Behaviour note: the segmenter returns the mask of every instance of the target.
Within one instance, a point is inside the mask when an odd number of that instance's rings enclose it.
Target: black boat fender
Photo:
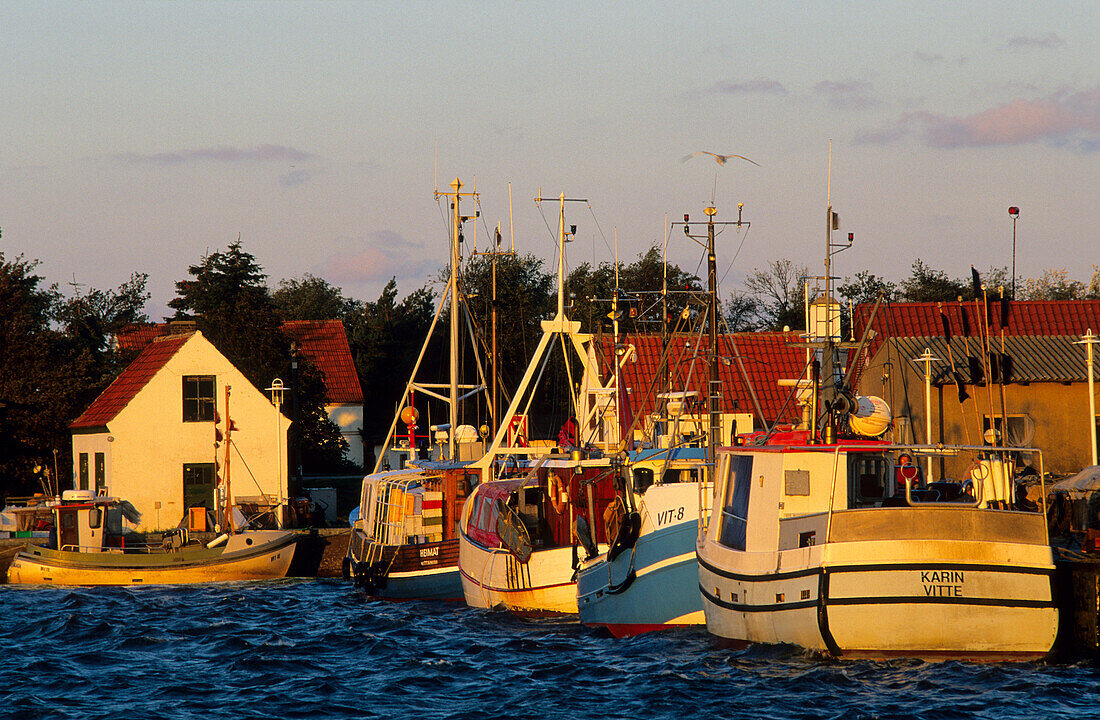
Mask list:
[[[627,514],[624,518],[621,524],[617,535],[608,552],[608,561],[612,561],[625,550],[633,548],[637,542],[640,530],[641,520],[639,513],[635,511]]]

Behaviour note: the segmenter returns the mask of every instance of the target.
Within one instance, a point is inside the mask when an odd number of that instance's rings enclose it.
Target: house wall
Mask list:
[[[1034,421],[1035,431],[1031,446],[1041,449],[1045,472],[1059,474],[1072,474],[1091,463],[1088,387],[1086,383],[1035,382],[1028,384],[1010,384],[1005,386],[1005,406],[1008,416],[1026,414]],[[926,422],[923,369],[919,366],[899,367],[900,362],[894,356],[887,383],[882,380],[886,350],[884,345],[861,374],[859,391],[863,394],[880,396],[890,404],[895,422],[895,441],[924,443]],[[941,387],[932,386],[931,401],[933,441],[951,444],[981,445],[984,416],[1002,414],[1000,387],[992,386],[992,413],[987,387],[964,386],[970,397],[960,406],[954,384]],[[966,457],[943,462],[946,478],[961,479],[973,459]],[[908,413],[912,419],[912,432],[905,432],[904,418]],[[937,462],[933,466],[936,477],[941,476]]]
[[[362,467],[364,463],[364,444],[361,432],[364,426],[364,406],[359,404],[334,404],[326,406],[329,419],[339,428],[341,433],[348,444],[347,459]]]
[[[231,435],[235,449],[230,458],[231,488],[234,496],[287,495],[286,431],[291,422],[284,417],[281,421],[282,440],[277,442],[275,409],[264,393],[256,389],[198,332],[186,343],[108,425],[109,431],[104,437],[111,451],[107,483],[109,495],[129,500],[142,514],[139,531],[173,528],[184,518],[183,487],[183,464],[188,463],[213,463],[216,457],[224,472],[225,444],[215,449],[215,422],[183,422],[182,377],[189,375],[214,375],[216,407],[224,429],[226,384],[231,385],[230,412],[236,428]],[[74,435],[74,453],[87,444],[101,441],[96,435]]]

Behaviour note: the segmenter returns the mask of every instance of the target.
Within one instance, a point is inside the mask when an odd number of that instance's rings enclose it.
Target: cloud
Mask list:
[[[1006,44],[1006,48],[1010,50],[1032,50],[1057,49],[1065,46],[1065,43],[1060,37],[1053,33],[1049,33],[1041,36],[1015,36],[1009,39]]]
[[[940,54],[927,53],[920,51],[914,51],[913,55],[914,59],[920,62],[928,64],[935,64],[944,61],[944,56]]]
[[[789,93],[782,84],[776,80],[759,79],[743,81],[735,80],[718,81],[706,91],[712,94],[727,94],[754,93],[784,96]]]
[[[400,280],[406,279],[421,283],[445,262],[438,257],[427,257],[422,246],[408,241],[398,233],[388,230],[372,232],[366,238],[355,241],[362,249],[349,252],[338,252],[323,260],[317,274],[335,283],[358,283],[385,282],[395,276]]]
[[[279,177],[279,184],[283,187],[293,187],[307,182],[313,175],[311,171],[303,169],[296,169]]]
[[[879,100],[874,95],[872,86],[869,82],[852,80],[843,82],[829,81],[822,81],[812,87],[813,93],[826,99],[829,105],[835,108],[844,109],[861,110],[879,104]]]
[[[1019,145],[1041,142],[1083,153],[1091,153],[1100,149],[1100,87],[1080,92],[1062,92],[1034,100],[1020,99],[967,116],[950,116],[928,112],[909,113],[901,116],[893,123],[877,129],[863,130],[856,134],[856,142],[867,144],[882,144],[897,141],[913,132],[919,132],[924,143],[933,147],[952,149],[956,148]]]
[[[114,156],[115,160],[131,164],[149,164],[165,166],[193,162],[250,163],[275,161],[288,162],[286,161],[300,162],[316,159],[314,154],[281,145],[265,144],[247,148],[224,146],[146,154],[134,153],[121,154]]]

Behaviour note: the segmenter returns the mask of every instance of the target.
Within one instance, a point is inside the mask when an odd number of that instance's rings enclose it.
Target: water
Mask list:
[[[392,603],[370,600],[344,582],[291,580],[268,583],[145,588],[67,589],[0,586],[0,718],[510,718],[845,718],[1100,718],[1099,673],[1090,663],[975,665],[955,663],[823,661],[791,648],[757,647],[735,652],[717,647],[702,629],[670,631],[619,641],[566,620],[531,620],[444,603]]]

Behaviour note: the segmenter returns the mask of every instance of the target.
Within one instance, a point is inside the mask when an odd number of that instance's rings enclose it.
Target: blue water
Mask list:
[[[576,718],[932,718],[1100,718],[1100,674],[1090,663],[975,665],[956,663],[822,661],[794,649],[759,647],[735,652],[717,647],[702,629],[672,631],[619,641],[565,620],[532,620],[445,603],[372,601],[342,581],[292,581],[171,588],[54,589],[0,586],[0,718]]]

